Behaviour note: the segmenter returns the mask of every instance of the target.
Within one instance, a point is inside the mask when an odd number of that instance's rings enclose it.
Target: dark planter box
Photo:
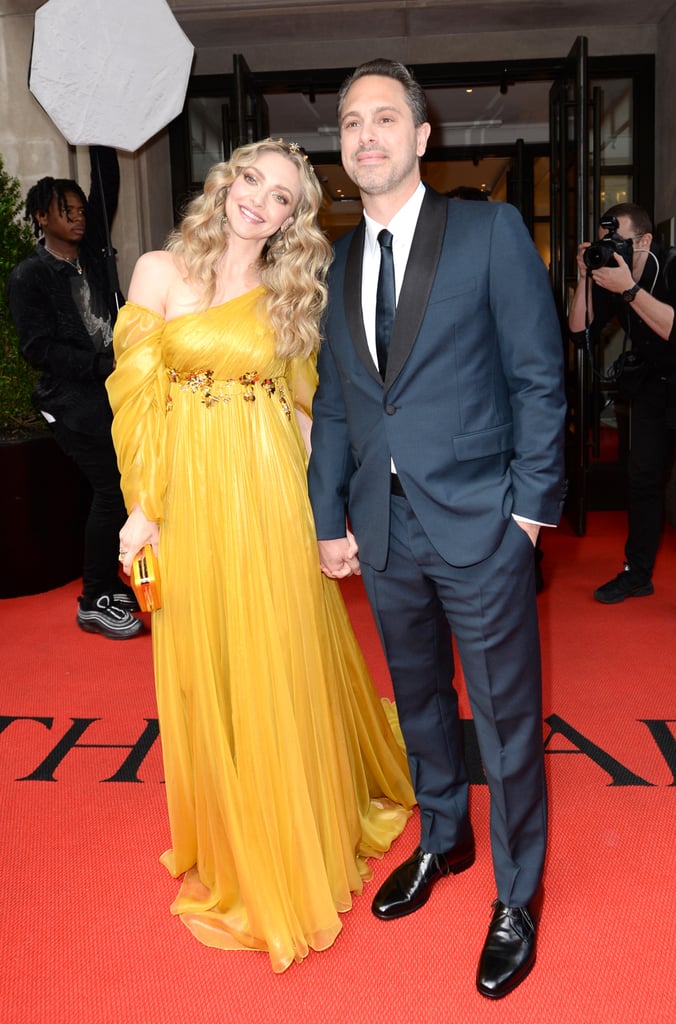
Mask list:
[[[89,485],[73,462],[65,456],[52,437],[47,434],[19,440],[0,440],[0,479],[2,486],[0,501],[0,542],[3,548],[0,560],[0,598],[16,597],[43,592],[63,585],[81,576],[82,572],[84,527],[91,497]]]

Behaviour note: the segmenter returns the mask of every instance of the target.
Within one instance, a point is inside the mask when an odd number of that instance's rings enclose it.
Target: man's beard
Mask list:
[[[409,176],[417,165],[418,159],[416,154],[407,165],[394,165],[390,164],[385,168],[377,168],[361,167],[355,160],[353,181],[362,192],[368,195],[382,195],[391,191]]]

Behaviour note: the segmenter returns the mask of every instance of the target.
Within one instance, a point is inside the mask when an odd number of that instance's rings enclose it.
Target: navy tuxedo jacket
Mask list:
[[[517,210],[508,204],[450,200],[427,188],[398,301],[385,381],[381,377],[368,350],[361,310],[361,280],[364,222],[337,242],[329,280],[329,299],[318,363],[319,383],[314,402],[309,487],[319,540],[344,537],[346,512],[359,545],[359,557],[378,571],[386,565],[389,540],[390,463],[392,457],[414,514],[444,561],[462,567],[486,559],[498,547],[512,512],[540,523],[557,524],[564,498],[563,451],[565,410],[562,339],[547,273]]]

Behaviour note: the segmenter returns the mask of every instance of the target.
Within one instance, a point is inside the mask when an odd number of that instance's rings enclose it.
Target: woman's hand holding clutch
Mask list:
[[[123,570],[126,575],[131,576],[132,563],[136,555],[144,549],[147,544],[151,546],[156,557],[158,553],[159,529],[158,523],[147,519],[139,505],[135,505],[120,532],[120,544],[119,559]]]

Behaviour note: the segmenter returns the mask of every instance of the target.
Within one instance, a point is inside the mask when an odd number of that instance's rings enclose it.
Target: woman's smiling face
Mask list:
[[[249,240],[258,239],[265,241],[280,230],[284,230],[292,223],[301,192],[299,172],[293,162],[279,153],[263,151],[253,164],[241,170],[230,187],[224,205],[224,210],[228,220],[229,229],[242,238]]]

